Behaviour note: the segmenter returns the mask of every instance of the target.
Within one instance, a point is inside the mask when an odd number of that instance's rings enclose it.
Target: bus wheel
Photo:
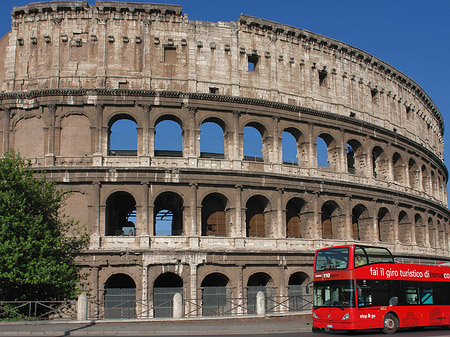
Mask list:
[[[396,316],[391,313],[389,313],[385,316],[384,320],[384,324],[383,331],[385,334],[392,334],[396,332],[399,326],[399,322]]]

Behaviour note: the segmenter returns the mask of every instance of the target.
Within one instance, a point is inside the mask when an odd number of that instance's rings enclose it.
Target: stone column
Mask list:
[[[352,212],[351,205],[351,196],[347,195],[345,199],[345,203],[346,205],[345,209],[344,222],[344,237],[341,238],[345,240],[350,240],[354,239],[353,236]]]
[[[49,105],[48,108],[48,135],[47,150],[45,156],[45,165],[48,166],[54,166],[55,154],[55,121],[56,109],[56,105]]]
[[[235,188],[236,192],[235,209],[235,220],[234,237],[245,237],[245,233],[243,233],[243,227],[242,222],[243,224],[242,203],[242,194],[243,186],[241,185],[236,185]]]
[[[142,313],[140,318],[148,318],[149,316],[150,307],[148,301],[148,266],[144,264],[142,268],[142,296],[141,313]]]
[[[378,209],[376,200],[373,200],[371,201],[372,205],[372,211],[373,227],[372,238],[372,242],[376,243],[380,241],[379,239],[380,235],[379,230],[380,230],[378,224],[378,216],[377,209]]]
[[[233,169],[241,169],[242,165],[243,155],[243,131],[241,133],[239,120],[241,113],[240,111],[233,111],[233,135],[232,150],[230,153],[232,161],[232,165]]]
[[[337,167],[337,172],[348,172],[347,151],[347,145],[345,141],[345,133],[343,129],[341,129],[339,135],[339,141],[338,150],[339,156],[338,163],[339,167]],[[356,154],[355,156],[355,164],[356,162]]]
[[[313,200],[313,229],[312,238],[315,239],[320,239],[322,236],[321,229],[321,211],[319,207],[320,201],[320,194],[316,192],[315,194],[315,198]]]
[[[286,238],[286,227],[283,215],[284,215],[285,210],[283,206],[283,201],[284,189],[282,188],[277,188],[277,221],[275,222],[276,228],[277,229],[274,229],[275,238]]]
[[[96,118],[96,135],[95,152],[93,155],[93,166],[102,166],[103,164],[103,157],[102,148],[103,144],[102,139],[103,114],[104,106],[100,104],[96,104],[95,106]]]
[[[186,288],[186,292],[187,296],[189,296],[191,300],[196,301],[197,299],[198,294],[197,290],[198,276],[198,266],[195,262],[191,262],[189,263],[190,273],[190,288],[189,293]],[[194,309],[188,306],[192,305],[187,302],[185,302],[187,307],[185,308],[186,312],[192,311]]]
[[[186,151],[186,155],[189,159],[189,165],[195,167],[197,166],[199,154],[197,156],[197,137],[196,122],[196,118],[197,108],[191,107],[186,107],[189,111],[189,125],[187,135],[188,138],[186,142],[188,146],[183,146],[183,151],[187,150]],[[185,130],[183,130],[186,134]]]
[[[278,116],[274,116],[272,117],[273,127],[273,133],[272,150],[271,157],[268,162],[278,165],[282,164],[282,134],[280,137],[278,127],[279,122],[279,118]]]
[[[142,190],[142,206],[141,227],[139,233],[141,245],[143,247],[149,247],[150,243],[149,232],[149,210],[148,206],[149,200],[149,182],[141,182]],[[137,224],[136,224],[136,231],[138,228]]]
[[[91,242],[90,244],[92,248],[96,248],[100,247],[101,230],[100,227],[100,203],[101,187],[101,183],[98,181],[94,181],[93,184],[93,201],[92,199],[93,207],[93,222],[95,226],[93,233],[91,236]]]
[[[141,149],[140,152],[141,160],[141,164],[149,166],[150,164],[150,151],[149,153],[150,145],[149,120],[150,120],[151,106],[149,105],[142,105],[143,120],[142,131]],[[139,153],[139,149],[138,147],[138,151]]]
[[[10,148],[9,141],[9,131],[10,125],[9,127],[10,121],[10,109],[8,108],[3,108],[3,128],[2,135],[3,149],[3,153],[7,152]]]
[[[314,126],[311,122],[308,125],[308,136],[307,134],[308,142],[308,167],[311,168],[317,168],[317,143],[315,138],[314,140]]]
[[[190,208],[191,214],[190,212],[191,221],[189,231],[190,232],[185,235],[192,236],[198,236],[200,235],[199,231],[199,227],[197,223],[197,194],[198,184],[196,183],[190,183]]]

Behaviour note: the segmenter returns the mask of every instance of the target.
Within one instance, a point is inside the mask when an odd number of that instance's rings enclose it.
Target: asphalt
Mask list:
[[[305,313],[277,316],[256,317],[258,316],[209,318],[169,319],[149,319],[115,320],[69,321],[56,320],[50,321],[28,321],[0,322],[0,336],[49,336],[53,337],[74,336],[127,336],[184,335],[215,335],[234,334],[299,332],[300,331],[311,331],[312,324],[311,312]]]

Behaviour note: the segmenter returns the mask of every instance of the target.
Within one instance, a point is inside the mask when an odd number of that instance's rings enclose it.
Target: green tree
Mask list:
[[[39,300],[62,300],[74,298],[77,294],[77,286],[80,280],[79,267],[75,264],[74,259],[87,244],[87,235],[77,228],[72,220],[66,220],[60,213],[66,193],[56,188],[54,183],[46,180],[43,174],[40,175],[32,169],[30,163],[25,161],[17,154],[12,151],[3,155],[0,160],[0,301]]]

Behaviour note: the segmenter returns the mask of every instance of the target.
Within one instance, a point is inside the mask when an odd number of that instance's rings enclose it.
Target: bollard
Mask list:
[[[173,318],[178,319],[182,318],[184,314],[184,310],[182,296],[180,293],[175,293],[173,297]]]
[[[87,299],[87,295],[86,293],[82,293],[78,296],[77,303],[77,320],[87,320],[87,310],[88,304]]]
[[[259,316],[265,316],[265,309],[266,311],[265,304],[265,295],[262,291],[258,291],[256,297],[256,314]]]

